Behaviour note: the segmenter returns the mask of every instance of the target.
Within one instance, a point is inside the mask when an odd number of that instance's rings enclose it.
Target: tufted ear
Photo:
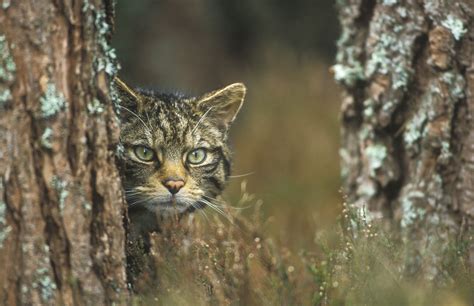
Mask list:
[[[121,108],[120,112],[124,117],[128,117],[132,113],[140,113],[143,109],[143,103],[142,98],[139,93],[136,92],[122,81],[120,78],[116,77],[114,79],[114,86],[117,91],[120,103],[120,108]]]
[[[223,88],[206,94],[196,100],[196,103],[199,113],[215,121],[220,128],[227,129],[234,120],[237,114],[242,106],[246,92],[246,86],[242,83],[234,83]]]

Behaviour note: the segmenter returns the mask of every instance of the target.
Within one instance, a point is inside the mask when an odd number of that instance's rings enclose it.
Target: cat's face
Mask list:
[[[143,90],[132,90],[117,79],[117,87],[121,103],[120,113],[121,121],[121,134],[120,138],[121,148],[119,155],[122,178],[129,209],[145,209],[162,213],[180,213],[213,204],[215,197],[221,193],[229,176],[230,166],[230,153],[227,143],[227,136],[230,125],[241,107],[245,94],[245,86],[239,82],[200,97],[186,98],[174,95],[165,95]]]

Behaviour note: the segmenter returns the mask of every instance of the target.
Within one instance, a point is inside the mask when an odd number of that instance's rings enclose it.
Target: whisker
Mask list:
[[[132,195],[130,200],[133,200],[129,203],[129,207],[135,206],[139,204],[145,203],[158,202],[165,200],[162,195],[150,194],[142,193],[138,195]],[[136,198],[138,199],[135,201],[133,201],[135,197]]]
[[[204,216],[208,223],[210,223],[210,220],[206,212],[204,211],[206,210],[201,210],[203,209],[199,210],[202,215]]]
[[[133,189],[131,190],[125,190],[125,192],[124,193],[127,200],[127,202],[134,202],[132,201],[138,198],[139,200],[145,197],[149,197],[146,193]]]
[[[256,172],[248,172],[250,173],[246,173],[237,175],[231,175],[227,177],[229,178],[239,178],[249,176],[254,174]]]
[[[203,195],[201,196],[209,200],[217,201],[218,202],[213,204],[219,204],[220,202],[221,201],[216,198],[213,198],[209,196]]]
[[[225,202],[221,203],[218,199],[203,195],[202,196],[204,197],[215,205],[226,209],[243,210],[252,207],[252,205],[248,205],[243,207],[236,207],[229,205],[224,204],[227,202]],[[213,201],[218,201],[218,203],[212,202]]]
[[[145,127],[149,134],[150,133],[151,135],[151,128],[147,126],[143,120],[134,112],[129,109],[128,108],[121,105],[119,105],[119,107],[124,109],[131,113],[132,115],[136,116]]]
[[[147,111],[145,111],[145,114],[147,118],[147,121],[150,127],[151,127],[151,122]]]
[[[193,129],[192,128],[191,134],[194,134],[195,131],[199,125],[205,118],[210,111],[215,107],[213,106],[211,106],[203,115],[198,121]]]
[[[139,204],[148,202],[149,201],[154,199],[154,197],[143,197],[145,198],[140,198],[136,201],[131,202],[129,203],[129,207],[135,206]]]
[[[199,202],[201,202],[205,204],[220,214],[224,217],[232,224],[233,224],[233,220],[229,217],[229,215],[224,212],[221,208],[210,202],[204,199],[200,199]]]
[[[140,194],[140,195],[144,193],[140,191],[131,190],[133,191],[125,191],[125,194],[128,195],[135,195]]]
[[[195,208],[197,212],[198,211],[203,215],[208,223],[210,223],[210,221],[206,212],[204,211],[206,210],[200,209],[198,208],[194,202],[190,204],[192,205],[191,206]]]

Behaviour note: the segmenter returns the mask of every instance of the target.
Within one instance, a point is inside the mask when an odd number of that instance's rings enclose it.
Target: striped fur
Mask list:
[[[229,128],[243,102],[246,90],[243,84],[237,83],[199,97],[190,97],[174,94],[162,94],[151,90],[132,89],[117,78],[116,88],[120,102],[121,131],[118,160],[132,224],[139,224],[140,232],[155,230],[157,226],[156,220],[172,214],[180,214],[216,204],[214,199],[222,193],[230,174],[231,154],[227,142]],[[186,159],[190,151],[201,148],[207,153],[204,161],[197,165],[192,164]],[[169,178],[184,180],[184,186],[174,195],[164,186],[164,182]],[[143,146],[152,150],[154,157],[151,161],[142,161],[136,153],[136,148]]]

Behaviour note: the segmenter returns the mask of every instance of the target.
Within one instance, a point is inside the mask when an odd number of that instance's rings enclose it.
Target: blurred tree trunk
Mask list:
[[[123,209],[120,181],[114,162],[114,149],[119,131],[109,94],[110,80],[115,72],[114,54],[108,43],[113,12],[112,1],[104,0],[66,1],[32,0],[13,1],[3,0],[0,12],[0,302],[4,305],[102,305],[122,301],[127,292],[125,284]]]
[[[337,63],[333,68],[335,79],[343,85],[341,169],[348,201],[360,209],[367,204],[368,217],[394,220],[406,245],[406,273],[412,275],[422,275],[429,279],[443,278],[443,259],[454,246],[461,247],[460,240],[466,241],[469,249],[465,258],[474,264],[474,253],[472,233],[474,222],[474,13],[473,0],[448,1],[428,0],[423,1],[371,0],[338,0],[338,7],[342,33],[338,43]]]

